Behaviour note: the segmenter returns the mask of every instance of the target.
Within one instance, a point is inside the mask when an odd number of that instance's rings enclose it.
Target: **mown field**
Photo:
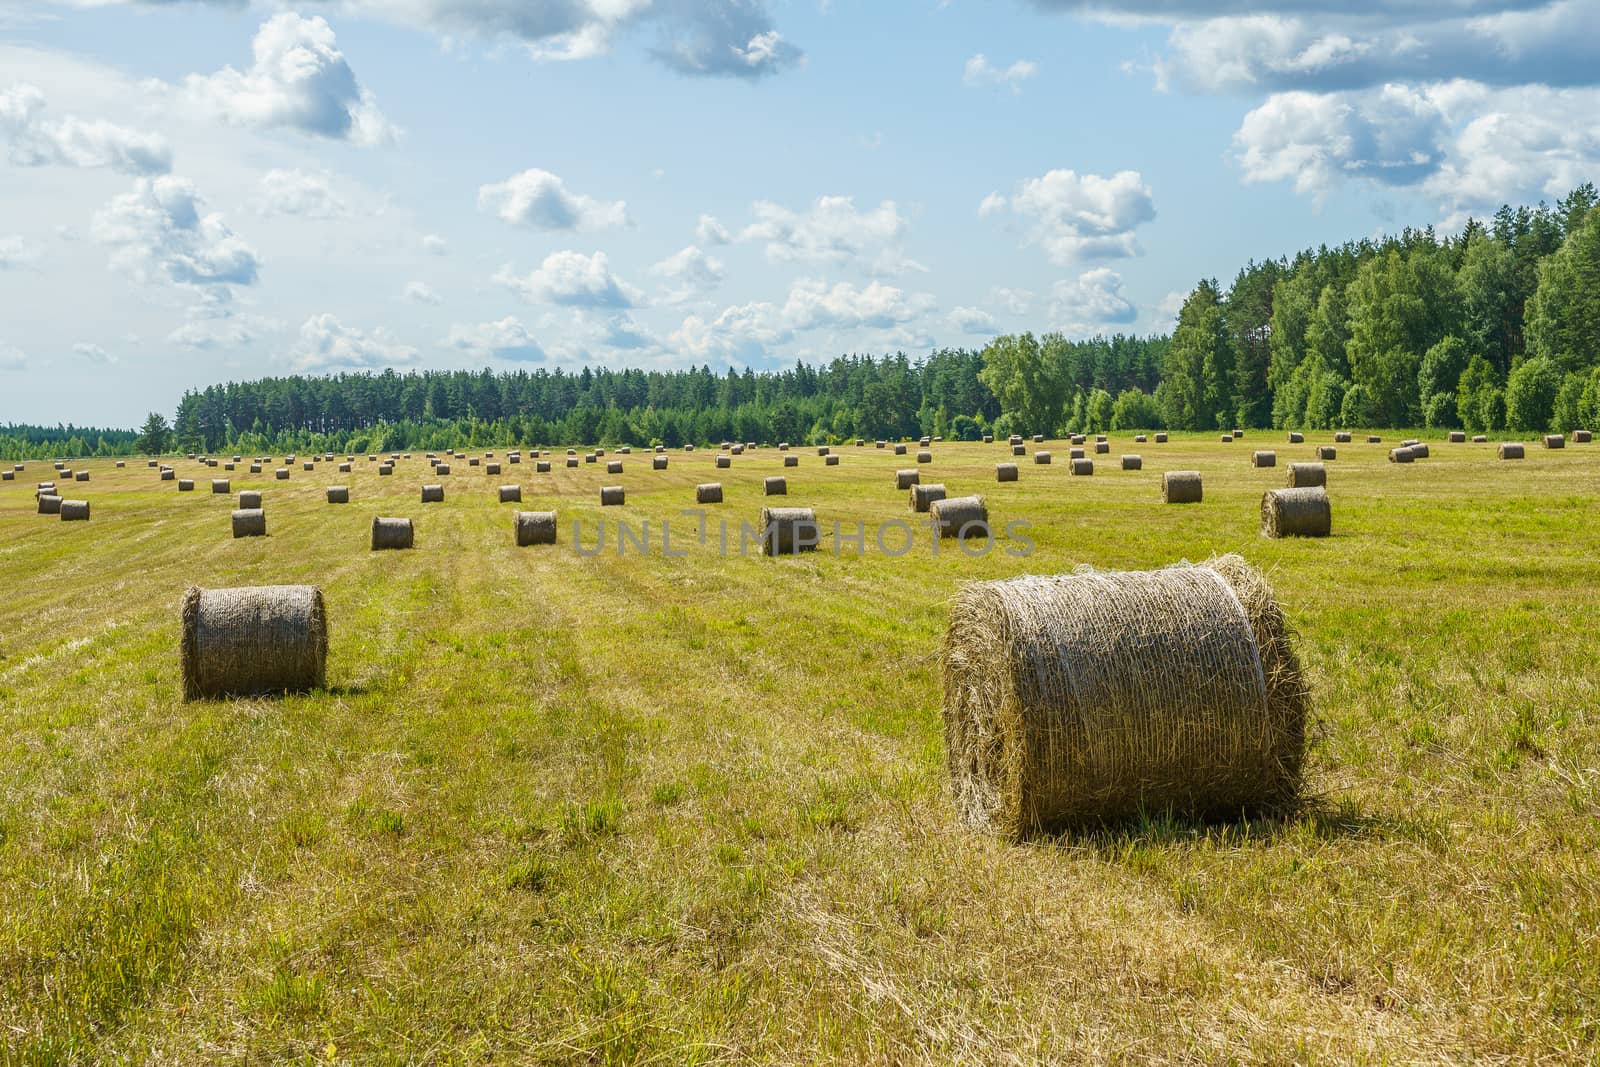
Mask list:
[[[1259,496],[1331,434],[1292,446],[1265,432],[1225,446],[1209,435],[1135,447],[1117,434],[1093,478],[1070,477],[1062,441],[1049,468],[1024,461],[1019,484],[994,484],[1003,445],[938,444],[922,478],[986,496],[994,523],[1028,521],[1033,555],[934,553],[925,532],[906,556],[824,550],[798,559],[729,558],[693,542],[693,485],[720,479],[727,501],[708,512],[755,522],[765,474],[789,476],[788,500],[850,525],[908,518],[891,473],[911,458],[846,446],[835,469],[804,448],[796,470],[765,448],[714,472],[711,451],[673,454],[665,473],[634,453],[618,478],[593,465],[536,476],[529,460],[495,477],[456,462],[444,504],[419,504],[422,454],[381,480],[361,456],[353,475],[295,470],[288,484],[235,472],[232,487],[264,490],[270,537],[232,541],[233,496],[209,495],[210,470],[178,460],[199,491],[182,495],[139,462],[90,461],[90,523],[34,515],[32,486],[50,471],[38,461],[0,488],[0,1037],[5,1062],[954,1062],[1575,1063],[1600,1055],[1600,445],[1496,462],[1492,445],[1432,444],[1432,459],[1395,467],[1384,445],[1341,445],[1329,471],[1334,537],[1272,542],[1258,536]],[[937,660],[948,600],[963,580],[1095,568],[1145,568],[1237,550],[1268,573],[1295,628],[1320,720],[1305,813],[1285,822],[1199,826],[1157,821],[1010,845],[959,829],[946,796]],[[330,611],[329,691],[274,700],[181,701],[178,604],[187,585],[319,583]],[[572,520],[593,549],[601,483],[629,490],[605,523],[672,520],[677,557],[575,553]],[[560,545],[517,550],[496,485],[522,483],[525,507],[560,511]],[[367,531],[375,513],[416,519],[415,551],[370,553]],[[1162,470],[1203,470],[1204,504],[1162,506]],[[325,505],[324,486],[350,484],[350,506]],[[1276,449],[1277,469],[1251,469],[1254,448]],[[1103,460],[1142,453],[1141,473]]]

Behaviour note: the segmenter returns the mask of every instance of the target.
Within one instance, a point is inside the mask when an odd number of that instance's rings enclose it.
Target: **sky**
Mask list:
[[[1553,201],[1600,172],[1600,0],[1281,0],[1269,5],[1178,0],[493,0],[0,0],[0,421],[136,427],[151,410],[171,415],[183,390],[272,375],[397,369],[774,368],[856,354],[982,346],[999,332],[1168,332],[1184,293],[1207,276],[1227,283],[1244,263],[1423,223],[1449,231],[1506,203]]]

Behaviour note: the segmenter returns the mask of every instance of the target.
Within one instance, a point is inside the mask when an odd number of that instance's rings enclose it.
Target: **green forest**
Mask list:
[[[393,372],[268,378],[189,391],[171,419],[153,412],[138,432],[0,425],[0,455],[17,458],[167,451],[359,451],[517,445],[706,444],[722,440],[818,442],[931,435],[974,441],[984,434],[1093,432],[1137,429],[1457,427],[1475,431],[1534,432],[1600,424],[1600,197],[1588,182],[1551,207],[1504,207],[1487,223],[1471,219],[1458,235],[1440,238],[1431,227],[1247,264],[1225,289],[1214,279],[1201,280],[1187,296],[1170,337],[1111,336],[1073,342],[1057,333],[1000,335],[979,351],[943,348],[924,357],[853,355],[778,371],[644,370]]]

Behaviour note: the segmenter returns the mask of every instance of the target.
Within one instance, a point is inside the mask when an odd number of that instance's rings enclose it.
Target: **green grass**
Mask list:
[[[264,490],[270,537],[232,541],[228,497],[180,493],[138,463],[88,462],[93,521],[72,525],[32,514],[37,462],[0,494],[0,1062],[956,1062],[1588,1062],[1600,1057],[1600,455],[1588,445],[1497,463],[1491,446],[1434,444],[1430,461],[1390,466],[1385,445],[1345,444],[1329,467],[1335,537],[1273,543],[1257,535],[1259,497],[1329,434],[1292,447],[1265,432],[1227,446],[1206,435],[1135,447],[1119,436],[1091,479],[1027,460],[1017,485],[994,484],[1002,446],[939,445],[923,479],[986,495],[995,522],[1029,521],[1034,555],[932,553],[925,532],[906,556],[823,552],[797,559],[726,558],[692,539],[693,485],[722,480],[727,502],[706,512],[754,523],[764,474],[785,473],[791,504],[814,505],[824,523],[908,519],[891,473],[913,459],[848,446],[834,469],[806,449],[796,470],[765,448],[714,472],[711,451],[674,455],[665,473],[635,453],[617,478],[597,464],[536,476],[529,461],[493,478],[457,462],[443,504],[420,505],[421,454],[391,477],[295,471],[289,483],[234,473],[234,487]],[[1077,567],[1142,568],[1238,550],[1268,573],[1295,627],[1322,723],[1308,781],[1317,802],[1290,821],[1201,827],[1160,818],[1013,847],[957,828],[945,792],[937,662],[947,603],[961,581]],[[270,700],[182,703],[178,673],[178,605],[186,585],[319,583],[332,625],[328,692]],[[518,550],[494,487],[511,480],[562,517],[558,547]],[[368,552],[372,514],[415,517],[414,552]],[[1161,506],[1161,470],[1202,469],[1204,504]],[[616,556],[614,521],[652,520],[656,554]],[[576,555],[571,522],[581,518],[588,549],[602,515],[613,529],[604,554]],[[598,485],[621,482],[629,504],[599,509]],[[352,485],[352,505],[322,503],[328,483]],[[1276,449],[1279,468],[1251,470],[1250,451]],[[1144,472],[1114,470],[1123,451],[1143,453]],[[659,554],[663,519],[686,558]]]

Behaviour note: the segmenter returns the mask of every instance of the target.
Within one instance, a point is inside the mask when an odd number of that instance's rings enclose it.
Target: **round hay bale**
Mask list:
[[[1294,488],[1304,488],[1326,486],[1326,468],[1322,462],[1295,462],[1288,465],[1288,486]]]
[[[600,498],[601,506],[619,506],[625,504],[625,489],[621,486],[603,486],[600,491]]]
[[[115,467],[118,469],[124,469],[126,466],[126,462],[121,460],[115,461]],[[227,469],[233,469],[231,463]]]
[[[864,447],[865,443],[864,439],[858,437],[855,441],[855,447]]]
[[[522,500],[522,493],[520,485],[503,485],[498,488],[499,503],[516,502],[520,503]]]
[[[715,458],[715,467],[718,469],[727,469],[731,468],[731,455],[719,454]]]
[[[1170,504],[1180,504],[1201,503],[1203,496],[1202,479],[1200,471],[1168,471],[1164,473],[1162,485],[1162,502]]]
[[[1335,447],[1331,446],[1318,446],[1316,450],[1316,455],[1319,460],[1328,461],[1337,459],[1337,451]]]
[[[147,461],[147,468],[158,468],[160,465],[158,460],[152,459]],[[19,470],[22,465],[18,465]]]
[[[943,718],[954,804],[963,824],[1016,840],[1052,830],[1160,813],[1203,819],[1286,810],[1298,800],[1309,702],[1287,624],[1262,576],[1236,555],[1212,559],[1203,566],[1128,573],[1086,573],[970,583],[957,596],[942,650]]]
[[[931,463],[933,458],[932,453],[928,451],[919,451],[916,456],[916,462],[922,464]]]
[[[683,451],[687,452],[691,452],[695,451],[695,445],[691,443],[683,445]]]
[[[1467,443],[1467,435],[1462,431],[1451,431],[1448,435],[1448,443]]]
[[[345,462],[337,464],[337,472],[347,474],[352,472],[353,464],[349,462]]]
[[[515,543],[517,547],[526,547],[536,545],[552,545],[557,543],[557,513],[553,511],[542,511],[534,512],[517,510],[514,514],[514,529]]]
[[[1256,451],[1252,453],[1251,466],[1255,468],[1267,468],[1276,466],[1276,459],[1275,452],[1271,451]]]
[[[1146,434],[1139,434],[1134,436],[1134,442],[1143,444],[1149,442]]]
[[[0,471],[0,480],[9,481],[15,481],[15,471],[9,470]]]
[[[432,502],[443,502],[445,498],[444,487],[440,484],[435,483],[431,484],[424,484],[421,488],[421,502],[425,503]]]
[[[1045,435],[1036,433],[1031,437],[1034,444],[1043,443]]]
[[[1010,446],[1013,457],[1021,457],[1026,456],[1027,452],[1026,445],[1020,443]]]
[[[249,473],[256,474],[262,473],[263,468],[261,464],[257,463],[253,463],[249,465]]]
[[[310,461],[307,461],[303,463],[302,467],[304,471],[314,471],[315,467],[314,463]]]
[[[611,474],[619,474],[623,473],[623,463],[619,460],[609,460],[606,466],[606,473]]]
[[[1082,446],[1086,444],[1086,436],[1082,434],[1073,434],[1068,437],[1070,445]]]
[[[1413,463],[1416,457],[1411,447],[1401,446],[1390,450],[1388,457],[1390,462],[1397,463]]]
[[[513,452],[507,455],[507,459],[508,463],[514,465],[520,465],[522,458],[520,453]]]
[[[411,519],[399,517],[374,517],[371,533],[371,550],[410,549],[414,544],[414,527]]]
[[[1561,434],[1548,434],[1543,437],[1543,446],[1547,449],[1561,449],[1565,447],[1565,437]]]
[[[920,482],[920,472],[916,469],[904,469],[896,471],[896,489],[904,491]]]
[[[877,449],[885,449],[887,446],[887,440],[876,440],[874,447]]]
[[[946,488],[943,484],[915,484],[910,487],[909,494],[909,500],[912,511],[918,513],[928,513],[932,502],[945,499],[947,495]]]
[[[1050,465],[1052,461],[1052,454],[1048,451],[1041,450],[1034,453],[1034,461],[1036,465]]]
[[[1110,438],[1105,434],[1096,434],[1096,443],[1108,443]]]
[[[667,470],[669,461],[667,456],[663,455],[652,456],[652,469],[656,471]]]
[[[1236,428],[1232,432],[1232,436],[1237,440],[1245,438],[1245,430]]]
[[[784,468],[798,467],[799,459],[797,455],[790,454],[782,456],[782,460]]]
[[[1018,466],[1013,463],[1001,463],[996,465],[997,482],[1018,482],[1019,474]]]
[[[817,522],[814,509],[802,507],[762,507],[760,515],[760,537],[762,554],[768,556],[796,554],[815,550],[820,540],[820,528]]]
[[[987,444],[992,444],[994,439],[993,434],[982,435],[982,443]]]
[[[926,449],[931,445],[931,438],[928,436],[921,436],[918,441],[919,447]]]
[[[1382,442],[1381,436],[1377,435],[1369,435],[1366,439],[1368,444],[1378,444]]]
[[[742,444],[736,444],[728,450],[731,455],[742,455],[745,450],[745,446]]]
[[[1263,537],[1278,538],[1293,536],[1324,537],[1331,533],[1331,507],[1325,488],[1319,486],[1308,488],[1290,488],[1269,490],[1263,495],[1261,509],[1261,530]]]
[[[1352,439],[1352,435],[1348,432],[1335,432],[1334,439],[1336,443],[1350,443]]]
[[[1474,435],[1471,439],[1472,443],[1487,443],[1487,439],[1486,435]]]
[[[1592,437],[1591,431],[1582,429],[1572,431],[1571,438],[1574,443],[1591,443]]]
[[[1093,460],[1086,458],[1079,458],[1071,461],[1071,474],[1075,476],[1092,476],[1094,472],[1094,465]]]
[[[700,504],[721,503],[723,499],[723,491],[721,483],[703,483],[696,486],[696,503]]]
[[[1156,433],[1154,436],[1154,443],[1163,444],[1168,442],[1168,434],[1164,433]]]
[[[290,476],[290,471],[286,468],[277,468],[275,471],[275,479],[281,481],[289,480]]]
[[[190,492],[194,491],[195,484],[193,480],[189,479],[179,479],[177,488],[179,492]]]
[[[570,448],[565,451],[568,456],[576,456],[577,452],[575,448]]]
[[[451,465],[444,463],[440,463],[434,469],[435,476],[449,476],[451,473]],[[384,472],[380,469],[380,474]]]
[[[1425,459],[1430,457],[1429,446],[1425,443],[1417,442],[1409,446],[1414,459]]]
[[[1024,443],[1023,437],[1019,434],[1012,434],[1008,436],[1007,444],[1013,446]]]
[[[1504,442],[1499,445],[1497,451],[1498,458],[1502,460],[1519,460],[1525,458],[1525,446],[1519,442]]]
[[[1109,454],[1109,442],[1101,441],[1095,442],[1094,450],[1095,454]]]
[[[232,472],[236,470],[236,464],[230,462],[225,464],[224,464],[223,468],[225,471]]]
[[[385,476],[393,476],[394,470],[392,463],[384,462],[377,469],[377,473],[380,477]],[[436,467],[435,474],[439,473]]]
[[[536,474],[551,473],[552,467],[551,462],[542,460],[537,460],[535,463]]]
[[[933,521],[937,525],[940,537],[956,537],[964,540],[969,537],[989,538],[988,512],[982,497],[978,496],[939,499],[932,502],[929,513]]]
[[[1288,433],[1288,442],[1292,444],[1304,443],[1304,437],[1303,433],[1292,431]]]
[[[1421,443],[1419,439],[1413,439],[1404,439],[1399,443],[1403,447],[1411,447],[1419,445]]]
[[[348,504],[350,500],[350,496],[348,486],[329,486],[326,491],[326,500],[328,504]]]
[[[1121,457],[1121,466],[1124,471],[1136,471],[1142,469],[1142,456],[1133,454],[1126,454]]]
[[[820,457],[824,457],[830,454],[831,449],[827,446],[818,446],[816,454]]]
[[[62,521],[88,521],[90,517],[90,506],[87,501],[79,500],[61,499],[59,503],[59,514]]]
[[[1230,434],[1224,434],[1220,436],[1221,443],[1233,443],[1234,437]]]
[[[1086,454],[1084,448],[1069,448],[1069,460],[1084,459]]]
[[[47,515],[59,515],[61,510],[62,498],[54,493],[43,493],[37,497],[37,513]]]
[[[477,457],[470,457],[468,460],[468,468],[480,466],[481,460]]]
[[[666,445],[659,444],[654,447],[654,452],[658,454],[664,454],[666,451]]]
[[[763,491],[765,496],[787,495],[786,479],[781,476],[771,476],[764,478]]]
[[[831,454],[823,458],[824,460],[825,466],[838,466],[840,462],[840,456],[836,454]]]
[[[188,589],[182,604],[181,675],[186,700],[315,690],[325,687],[328,628],[322,592],[313,586],[270,586],[212,590]]]
[[[903,443],[896,443],[893,447],[893,454],[897,456],[907,455],[907,446]]]
[[[488,476],[497,476],[501,474],[501,464],[497,462],[493,462],[485,464],[485,474]]]
[[[247,509],[240,508],[231,512],[232,536],[236,539],[247,537],[266,536],[266,522],[264,510],[259,508]]]
[[[212,495],[227,495],[231,494],[231,481],[227,479],[213,479],[211,483]]]
[[[616,450],[616,454],[623,455],[631,455],[631,446],[625,446],[620,447]]]
[[[568,457],[566,461],[566,468],[576,468],[580,466],[580,460],[576,457]]]

